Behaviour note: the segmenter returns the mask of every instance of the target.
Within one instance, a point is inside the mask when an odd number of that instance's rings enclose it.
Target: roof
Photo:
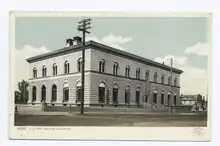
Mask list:
[[[91,40],[85,43],[85,47],[86,49],[90,48],[98,50],[104,52],[110,53],[116,55],[133,60],[140,62],[144,64],[156,67],[162,69],[170,71],[170,66],[165,65],[145,58],[134,54],[111,47]],[[81,44],[77,44],[79,45],[69,46],[71,47],[65,47],[61,49],[58,49],[58,50],[43,54],[28,58],[28,59],[25,60],[30,63],[41,60],[48,59],[53,57],[58,56],[65,54],[67,54],[73,52],[80,51],[82,47],[81,48]],[[183,73],[183,71],[179,69],[175,68],[172,68],[172,71],[179,74]]]

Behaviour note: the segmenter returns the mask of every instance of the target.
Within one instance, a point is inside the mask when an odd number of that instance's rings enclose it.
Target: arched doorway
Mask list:
[[[130,90],[131,90],[130,86],[126,86],[125,89],[125,105],[129,105],[130,103]]]
[[[44,85],[42,85],[41,90],[41,102],[45,102],[46,100],[46,86]]]
[[[101,82],[98,87],[99,96],[98,97],[98,102],[104,104],[105,102],[105,91],[106,85],[102,82]]]
[[[113,87],[113,105],[117,107],[118,103],[118,95],[119,87],[116,83]]]
[[[54,84],[53,83],[52,90],[52,98],[51,102],[56,102],[57,98],[57,86]]]
[[[35,102],[36,100],[36,88],[37,87],[33,86],[32,91],[32,102]]]
[[[153,103],[156,104],[157,104],[157,90],[155,88],[153,95]]]
[[[69,100],[69,86],[66,82],[63,87],[63,102],[68,102]]]
[[[135,97],[136,101],[135,99],[137,107],[141,106],[140,105],[140,88],[139,85],[136,89],[136,99]]]

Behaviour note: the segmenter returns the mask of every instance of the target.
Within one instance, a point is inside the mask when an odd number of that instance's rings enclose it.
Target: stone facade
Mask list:
[[[168,96],[170,93],[170,85],[168,85],[170,73],[169,69],[170,68],[162,64],[155,63],[143,61],[132,56],[132,54],[127,55],[120,55],[124,53],[113,48],[109,48],[112,50],[108,50],[107,46],[91,41],[86,43],[85,60],[85,105],[100,105],[98,104],[110,105],[115,104],[116,98],[117,97],[117,105],[124,105],[129,103],[129,105],[137,105],[137,100],[140,105],[146,103],[153,104],[151,103],[159,104],[168,105]],[[27,59],[30,64],[30,68],[29,72],[31,76],[33,76],[33,69],[36,69],[37,75],[29,79],[29,103],[38,103],[42,102],[42,96],[46,98],[45,102],[50,104],[55,93],[52,90],[53,85],[56,85],[56,100],[52,102],[54,104],[75,104],[78,98],[77,97],[78,93],[77,90],[81,82],[81,74],[78,68],[78,61],[81,56],[80,46],[75,46],[62,49],[59,53],[54,52]],[[183,72],[175,68],[172,74],[172,97],[171,102],[174,104],[180,104],[180,74]],[[65,73],[64,61],[68,61],[69,65],[69,69],[68,73]],[[68,101],[63,101],[66,92],[63,88],[68,88]],[[46,66],[46,76],[42,77],[42,67]],[[53,66],[55,63],[57,66],[57,75],[52,74],[54,73]],[[100,69],[100,61],[104,61],[104,70]],[[129,77],[125,75],[127,65],[129,68]],[[117,73],[113,72],[114,64],[117,64]],[[46,88],[46,93],[43,95],[42,90],[43,84]],[[139,74],[137,78],[137,71],[139,68]],[[36,92],[32,92],[35,91],[32,87],[36,87]],[[37,96],[35,100],[33,100],[33,96]],[[165,97],[162,102],[161,96]],[[117,96],[116,94],[116,87],[117,88]],[[128,103],[128,96],[130,98]],[[129,90],[129,96],[127,91]]]

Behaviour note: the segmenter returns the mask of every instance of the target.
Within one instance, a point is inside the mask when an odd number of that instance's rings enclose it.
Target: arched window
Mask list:
[[[116,106],[118,105],[118,97],[119,87],[116,83],[113,87],[113,95],[112,93],[113,97],[113,105]]]
[[[69,73],[69,63],[70,62],[66,61],[64,63],[64,73],[67,74]]]
[[[177,78],[175,78],[174,81],[174,86],[177,86]]]
[[[145,80],[148,81],[149,79],[149,71],[146,71],[145,76]]]
[[[164,84],[164,75],[165,77],[164,73],[161,77],[161,83]]]
[[[171,80],[171,76],[169,76],[168,79],[168,85],[171,85],[172,81]]]
[[[99,61],[99,72],[104,72],[105,66],[105,61],[103,59]]]
[[[54,62],[53,67],[53,75],[57,75],[57,66]]]
[[[99,85],[98,89],[99,93],[98,102],[103,104],[104,102],[105,104],[105,94],[106,86],[102,81]]]
[[[125,77],[128,77],[129,79],[130,75],[130,66],[127,65],[125,69]]]
[[[57,99],[57,86],[54,84],[52,87],[52,98],[51,102],[55,102]]]
[[[113,75],[118,75],[118,68],[119,66],[117,62],[115,62],[113,66]]]
[[[32,91],[32,102],[35,102],[36,100],[36,88],[37,87],[33,86]]]
[[[157,90],[155,88],[153,95],[153,103],[156,104],[157,104]]]
[[[80,57],[77,62],[77,66],[78,72],[81,72],[82,68],[82,59]]]
[[[76,93],[76,102],[81,102],[81,93],[82,91],[81,82],[78,82],[76,86],[77,86]]]
[[[155,72],[154,75],[154,82],[157,82],[157,72]]]
[[[130,89],[131,91],[130,86],[126,86],[125,89],[125,104],[128,105],[130,104]]]
[[[63,102],[68,102],[69,100],[69,86],[66,82],[63,87]]]
[[[37,78],[37,71],[36,66],[33,70],[33,78]]]
[[[136,79],[140,79],[140,70],[139,67],[136,71]]]
[[[167,98],[167,105],[170,106],[171,104],[171,97],[170,99],[171,95],[171,92],[169,90]]]
[[[41,90],[41,102],[45,102],[46,100],[46,86],[44,85],[42,85]]]
[[[43,77],[47,76],[47,69],[45,65],[42,67],[42,75]]]

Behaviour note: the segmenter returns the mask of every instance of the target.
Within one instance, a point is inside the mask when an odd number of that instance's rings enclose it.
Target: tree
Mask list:
[[[29,85],[29,83],[27,81],[23,80],[20,82],[18,82],[18,90],[20,91],[15,91],[15,96],[17,96],[16,100],[17,99],[19,96],[19,100],[16,101],[18,101],[24,103],[26,103],[28,100],[28,92],[27,88]]]
[[[16,90],[14,93],[14,100],[16,104],[18,101],[20,101],[21,95],[20,97],[20,92]]]
[[[204,97],[201,102],[201,106],[203,109],[204,111],[206,101],[205,101]]]
[[[202,95],[198,94],[197,99],[197,103],[201,103],[203,98]]]
[[[198,110],[202,102],[203,97],[201,96],[203,95],[199,94],[197,95],[196,104],[196,110]]]

